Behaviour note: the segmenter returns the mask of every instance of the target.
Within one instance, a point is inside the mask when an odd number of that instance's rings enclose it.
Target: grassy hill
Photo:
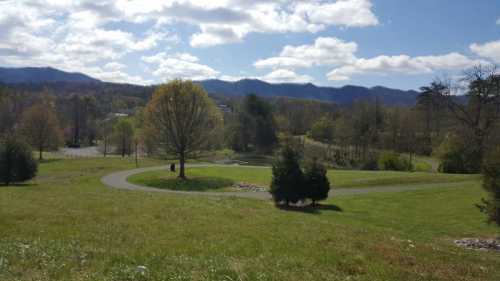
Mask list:
[[[407,192],[345,196],[329,199],[317,213],[279,210],[271,202],[248,199],[202,197],[113,190],[100,184],[100,177],[113,171],[134,168],[133,161],[117,159],[89,159],[54,159],[41,164],[38,178],[26,185],[0,188],[0,280],[280,280],[465,280],[500,280],[500,254],[467,250],[455,246],[452,240],[465,237],[490,237],[498,235],[498,228],[486,224],[483,217],[474,206],[484,194],[477,179],[446,187],[441,183],[436,183],[436,189]],[[331,174],[332,179],[346,187],[360,184],[355,178],[367,179],[362,173],[358,178],[355,171],[351,175]],[[141,165],[145,166],[162,164],[154,160],[145,160]],[[226,176],[235,176],[235,172],[225,172]]]

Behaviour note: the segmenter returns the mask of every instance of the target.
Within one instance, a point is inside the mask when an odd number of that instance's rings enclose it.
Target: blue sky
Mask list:
[[[426,0],[412,1],[390,0],[274,0],[245,0],[81,1],[57,0],[0,1],[0,66],[50,66],[69,71],[79,71],[106,81],[148,84],[163,82],[176,78],[199,80],[213,78],[232,80],[255,78],[273,82],[313,83],[328,86],[356,85],[371,86],[379,85],[404,89],[417,89],[437,76],[457,77],[465,69],[478,64],[500,64],[500,1],[486,0]]]

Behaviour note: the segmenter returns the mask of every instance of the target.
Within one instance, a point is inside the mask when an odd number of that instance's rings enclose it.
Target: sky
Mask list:
[[[477,65],[500,64],[500,0],[329,0],[118,0],[114,1],[24,0],[0,0],[0,66],[16,67],[31,66],[48,66],[71,72],[81,72],[104,81],[150,85],[168,81],[176,78],[197,80],[208,79],[220,79],[234,81],[245,78],[261,79],[273,83],[290,82],[339,87],[344,85],[381,86],[404,89],[415,89],[428,84],[436,77],[459,77],[463,70]]]

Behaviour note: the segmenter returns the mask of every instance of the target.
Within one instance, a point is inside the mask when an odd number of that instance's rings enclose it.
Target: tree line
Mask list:
[[[47,91],[35,97],[23,93],[3,89],[0,101],[0,133],[4,136],[13,134],[21,136],[39,151],[40,159],[44,150],[59,147],[63,141],[69,146],[102,144],[104,156],[108,153],[109,143],[113,144],[114,150],[124,156],[141,150],[149,155],[172,155],[181,161],[180,177],[185,178],[184,161],[202,151],[218,149],[226,147],[240,153],[271,154],[289,138],[301,139],[303,147],[314,147],[317,151],[306,151],[305,155],[330,166],[345,168],[412,170],[414,155],[436,155],[440,160],[440,171],[455,173],[477,173],[486,169],[487,155],[498,147],[500,140],[500,76],[495,68],[479,66],[465,72],[462,79],[456,83],[450,80],[438,79],[423,87],[415,106],[386,106],[377,99],[359,101],[347,106],[338,106],[332,104],[283,98],[266,99],[253,94],[248,95],[241,99],[212,100],[198,84],[187,81],[176,80],[156,87],[151,99],[147,101],[122,105],[129,113],[111,115],[99,101],[102,97],[75,94],[68,97],[53,95]],[[483,210],[490,209],[493,199],[482,205]]]

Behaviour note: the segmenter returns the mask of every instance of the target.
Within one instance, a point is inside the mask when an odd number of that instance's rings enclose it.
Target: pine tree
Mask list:
[[[327,199],[330,188],[330,184],[328,179],[326,175],[327,171],[324,166],[315,159],[307,166],[305,174],[305,184],[306,198],[312,199],[312,205],[315,206],[317,201],[319,201]]]
[[[298,152],[294,150],[291,146],[285,146],[280,153],[272,168],[273,175],[270,193],[272,194],[274,201],[278,204],[285,203],[286,207],[291,203],[296,203],[305,198],[304,187],[304,176],[299,164],[299,160],[300,156]]]

